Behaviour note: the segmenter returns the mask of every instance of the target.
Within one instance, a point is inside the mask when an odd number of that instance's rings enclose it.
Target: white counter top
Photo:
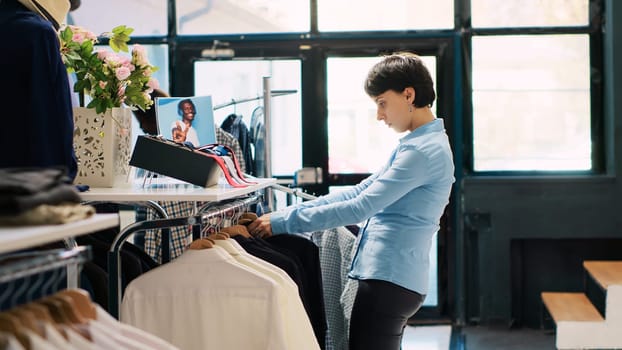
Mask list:
[[[119,218],[118,214],[96,214],[90,218],[65,224],[55,225],[19,226],[0,226],[0,253],[4,253],[36,246],[64,239],[70,237],[74,237],[113,227],[119,225]]]
[[[136,184],[130,187],[110,188],[92,188],[85,192],[80,193],[81,198],[85,201],[99,201],[122,202],[145,201],[202,201],[207,202],[224,200],[242,196],[265,188],[276,183],[276,179],[272,178],[256,178],[251,180],[259,183],[243,188],[235,188],[227,184],[220,184],[206,188],[167,178],[166,180],[158,179],[143,188]]]

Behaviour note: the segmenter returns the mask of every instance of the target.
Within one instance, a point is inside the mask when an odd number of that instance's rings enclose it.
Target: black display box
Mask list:
[[[137,139],[129,164],[136,167],[181,180],[198,186],[207,187],[217,184],[222,171],[216,161],[208,156],[192,150],[186,146],[172,141],[153,136],[140,135]]]

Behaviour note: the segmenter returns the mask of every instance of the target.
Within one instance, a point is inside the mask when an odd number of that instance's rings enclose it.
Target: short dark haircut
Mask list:
[[[195,113],[196,113],[196,107],[191,99],[182,99],[178,104],[178,114],[181,116],[183,116],[183,112],[182,108],[183,104],[190,104],[192,107]]]
[[[436,97],[432,79],[430,73],[419,56],[415,54],[406,52],[392,54],[385,57],[371,68],[365,82],[364,89],[369,96],[375,97],[389,90],[397,92],[402,92],[405,88],[410,87],[415,88],[415,95],[414,106],[418,107],[431,106]]]

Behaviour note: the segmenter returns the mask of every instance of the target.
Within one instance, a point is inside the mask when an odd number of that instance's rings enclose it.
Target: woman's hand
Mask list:
[[[264,214],[248,225],[248,230],[252,236],[262,238],[270,237],[272,234],[270,219],[270,214]]]

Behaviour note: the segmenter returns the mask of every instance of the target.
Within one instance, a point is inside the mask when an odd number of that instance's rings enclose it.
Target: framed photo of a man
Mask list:
[[[207,144],[216,143],[215,128],[212,101],[211,96],[194,96],[192,97],[163,97],[155,99],[156,116],[158,128],[158,133],[167,139],[182,143],[189,142],[195,147]]]

